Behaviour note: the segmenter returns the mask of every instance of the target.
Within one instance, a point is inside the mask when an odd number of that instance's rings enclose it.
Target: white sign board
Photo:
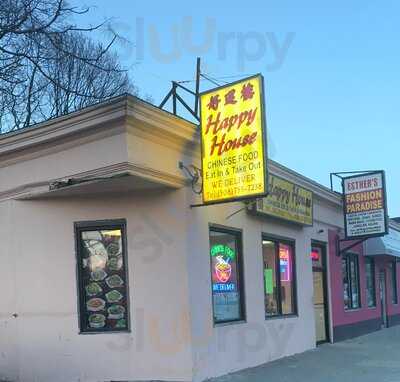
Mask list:
[[[345,227],[345,235],[348,240],[360,238],[364,238],[384,235],[388,233],[388,222],[386,202],[385,176],[383,170],[370,173],[343,178],[344,211]]]

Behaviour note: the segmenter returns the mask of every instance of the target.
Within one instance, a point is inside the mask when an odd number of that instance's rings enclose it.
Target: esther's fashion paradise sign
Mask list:
[[[304,225],[313,225],[313,192],[286,180],[271,174],[269,174],[268,188],[268,196],[257,200],[256,205],[250,208],[256,213],[262,215],[267,215]]]
[[[386,202],[385,176],[383,171],[378,171],[365,174],[343,178],[344,214],[346,239],[384,235],[388,233],[388,223]]]
[[[201,94],[201,131],[202,153],[203,199],[204,204],[239,200],[252,197],[259,197],[266,194],[267,186],[266,146],[265,142],[266,138],[263,105],[263,79],[261,75],[257,75]]]

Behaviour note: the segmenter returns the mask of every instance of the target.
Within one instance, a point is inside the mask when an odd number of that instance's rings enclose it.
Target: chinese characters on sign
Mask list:
[[[383,170],[366,174],[343,178],[344,211],[346,239],[383,235],[387,233],[388,227],[386,204],[385,179]]]
[[[258,214],[263,214],[287,220],[304,225],[313,225],[313,194],[312,192],[293,183],[271,174],[269,174],[268,188],[269,192],[267,197],[257,200],[255,207],[255,212]]]
[[[211,203],[237,200],[252,197],[262,196],[266,194],[266,160],[265,133],[262,96],[263,85],[262,76],[255,76],[233,84],[210,91],[201,95],[201,127],[202,149],[203,203]]]

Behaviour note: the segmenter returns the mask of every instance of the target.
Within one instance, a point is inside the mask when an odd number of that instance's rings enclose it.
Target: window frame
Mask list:
[[[263,280],[264,302],[264,310],[265,320],[269,320],[292,317],[298,317],[298,307],[297,284],[296,255],[296,240],[276,235],[266,234],[268,233],[262,233],[261,238],[261,248],[264,240],[274,242],[276,247],[275,254],[275,275],[277,286],[279,282],[277,293],[278,314],[271,315],[267,315],[265,304],[265,298],[266,294],[265,285],[264,272],[263,273],[262,282]],[[279,251],[279,244],[290,246],[292,250],[292,269],[293,291],[293,312],[284,314],[282,312],[281,282]],[[263,251],[261,251],[262,269],[264,270],[264,260]]]
[[[391,272],[390,276],[391,282],[391,299],[392,305],[398,305],[398,301],[397,278],[397,262],[396,260],[392,260],[390,261],[391,267],[390,266]]]
[[[105,220],[83,221],[74,222],[74,234],[75,248],[76,270],[77,302],[78,322],[79,334],[85,335],[118,334],[131,333],[130,297],[128,256],[127,237],[127,226],[126,219],[114,219],[110,220]],[[126,298],[126,319],[127,325],[125,329],[111,330],[90,330],[84,329],[84,316],[83,312],[85,300],[84,296],[85,294],[82,275],[81,272],[81,262],[82,258],[81,251],[81,232],[87,231],[106,230],[111,230],[114,229],[120,229],[122,238],[122,255],[124,267],[124,271]]]
[[[342,259],[346,261],[346,274],[348,282],[348,294],[350,298],[350,307],[346,307],[343,299],[344,308],[345,312],[357,310],[362,308],[361,300],[360,279],[360,273],[359,254],[352,252],[347,252],[343,254]],[[356,307],[353,306],[353,285],[351,277],[351,260],[355,261],[355,268],[357,271],[357,277],[358,299],[358,306]],[[342,294],[344,290],[344,284],[343,287]],[[343,277],[342,280],[343,282]]]
[[[246,301],[245,288],[244,271],[243,248],[243,230],[237,228],[229,227],[217,224],[209,224],[208,235],[208,244],[209,248],[208,253],[209,260],[210,282],[212,313],[212,318],[214,327],[232,324],[243,323],[247,322]],[[211,246],[211,231],[215,232],[228,234],[234,236],[238,250],[237,259],[237,276],[239,287],[239,296],[240,316],[238,319],[222,320],[216,320],[214,312],[214,295],[213,290],[212,269]]]
[[[373,257],[367,256],[364,258],[365,276],[365,281],[366,299],[367,307],[371,309],[375,308],[377,307],[376,288],[376,267],[375,260]],[[369,306],[368,297],[368,293],[367,272],[367,265],[368,261],[370,263],[372,271],[373,294],[373,304]]]

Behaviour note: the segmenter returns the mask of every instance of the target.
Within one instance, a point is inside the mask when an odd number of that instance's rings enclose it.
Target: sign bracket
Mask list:
[[[223,200],[221,201],[220,201],[205,203],[191,204],[190,207],[191,208],[203,207],[221,204],[231,203],[233,201],[231,200]],[[241,199],[235,200],[235,202],[239,202],[241,201],[246,203],[246,209],[248,204],[252,204],[256,203],[257,198],[244,198],[246,199]],[[245,209],[243,208],[240,209],[227,217],[228,218]]]
[[[178,164],[179,168],[180,169],[185,172],[190,177],[190,181],[193,193],[198,194],[198,195],[202,193],[202,182],[200,185],[199,189],[196,189],[196,185],[202,177],[201,176],[201,171],[199,168],[192,164],[193,165],[186,166],[181,160]]]
[[[336,255],[339,257],[344,253],[357,246],[357,245],[361,244],[367,240],[369,239],[367,238],[363,238],[349,245],[344,248],[340,248],[340,244],[343,242],[349,241],[350,240],[343,239],[339,239],[339,237],[337,237],[336,242],[336,250],[337,248]]]
[[[336,172],[330,173],[330,185],[331,191],[334,191],[333,178],[336,177],[340,179],[341,179],[342,182],[345,177],[341,175],[348,175],[348,176],[352,175],[356,175],[365,174],[365,175],[377,172],[380,170],[360,170],[358,171],[348,171]]]
[[[196,64],[195,85],[195,89],[194,91],[187,87],[185,84],[193,80],[181,81],[171,81],[171,88],[167,94],[163,99],[159,105],[159,109],[164,109],[168,101],[172,98],[172,113],[177,116],[179,115],[178,110],[178,105],[183,106],[191,115],[197,122],[200,122],[200,112],[199,108],[200,98],[200,81],[203,79],[208,81],[217,86],[220,86],[220,84],[209,76],[201,72],[201,61],[200,57],[197,57]],[[183,91],[185,95],[194,98],[194,106],[189,105],[188,103],[178,91]]]
[[[192,204],[191,203],[190,208],[205,207],[209,205],[208,204],[198,203],[200,204]]]
[[[240,212],[241,212],[248,208],[249,205],[254,205],[257,201],[257,199],[251,199],[245,198],[247,199],[241,199],[237,200],[238,202],[243,201],[241,202],[245,202],[246,206],[232,213],[225,218],[228,219]],[[191,203],[190,208],[204,207],[214,206],[212,205],[221,204],[230,203],[233,201],[229,200],[223,200],[219,202],[205,203],[192,204]]]
[[[172,98],[172,112],[174,115],[178,115],[177,105],[178,103],[184,107],[192,116],[195,119],[199,122],[200,120],[199,110],[200,88],[200,77],[202,76],[200,67],[201,63],[200,61],[200,57],[197,57],[196,71],[195,82],[195,91],[193,91],[187,87],[181,84],[191,81],[172,81],[172,85],[171,89],[167,94],[162,101],[159,106],[160,109],[163,109],[168,101]],[[183,98],[183,97],[179,95],[178,90],[182,90],[194,97],[194,107],[190,106]]]

